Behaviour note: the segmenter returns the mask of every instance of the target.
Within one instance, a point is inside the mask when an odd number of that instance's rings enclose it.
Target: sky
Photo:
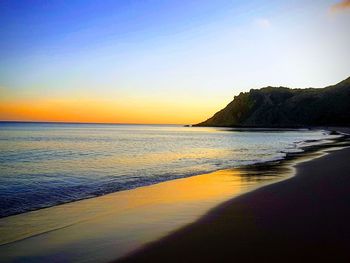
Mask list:
[[[1,0],[0,5],[0,120],[130,123],[158,123],[191,124],[205,120],[229,103],[239,93],[266,86],[285,86],[293,88],[322,87],[334,84],[350,76],[350,1],[324,0],[313,1],[307,0],[266,1],[226,0],[163,0],[49,1]]]

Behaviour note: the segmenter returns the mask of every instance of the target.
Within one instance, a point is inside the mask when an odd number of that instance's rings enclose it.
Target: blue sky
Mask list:
[[[0,7],[0,93],[7,102],[48,100],[93,100],[96,105],[105,102],[120,104],[130,101],[132,105],[142,101],[143,108],[152,107],[159,101],[164,101],[172,114],[181,108],[198,112],[193,118],[194,122],[206,117],[211,112],[221,108],[240,92],[269,85],[297,87],[320,87],[329,85],[348,77],[350,68],[349,35],[350,18],[349,9],[335,11],[330,8],[339,1],[326,0],[312,1],[223,1],[173,1],[142,0],[138,1],[1,1]],[[9,115],[3,114],[0,118],[7,119]],[[127,112],[127,106],[123,105],[123,111]],[[183,121],[192,121],[189,117]]]

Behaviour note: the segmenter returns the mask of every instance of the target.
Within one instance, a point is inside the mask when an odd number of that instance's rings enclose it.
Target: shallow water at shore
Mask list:
[[[88,198],[174,179],[260,162],[281,159],[289,152],[300,152],[305,140],[310,144],[336,137],[320,130],[314,131],[303,130],[267,131],[261,130],[252,132],[218,128],[200,128],[169,125],[123,125],[77,124],[19,123],[0,123],[0,217],[11,215],[73,201]]]
[[[276,181],[284,177],[293,170],[286,168],[282,177],[274,172],[259,177],[259,171],[250,171],[234,169],[217,171],[212,173],[174,180],[158,184],[115,193],[95,198],[70,203],[0,219],[0,255],[3,261],[8,262],[15,260],[22,260],[28,262],[38,262],[49,261],[54,259],[60,262],[67,260],[77,262],[104,262],[118,258],[149,242],[164,236],[177,229],[194,221],[213,207],[233,197],[260,186],[266,183]]]

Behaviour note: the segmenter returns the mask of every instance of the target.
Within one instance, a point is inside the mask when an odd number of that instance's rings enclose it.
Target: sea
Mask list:
[[[179,125],[145,125],[99,124],[44,123],[0,122],[0,217],[3,217],[74,201],[103,195],[114,192],[136,188],[169,180],[207,173],[218,170],[265,162],[282,160],[288,153],[302,152],[304,146],[326,142],[336,137],[323,130],[309,130],[305,129],[280,131],[274,130],[267,131],[261,130],[253,131],[237,130],[226,128],[186,127]]]

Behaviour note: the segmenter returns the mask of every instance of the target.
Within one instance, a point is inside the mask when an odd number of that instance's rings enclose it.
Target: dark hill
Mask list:
[[[317,126],[350,126],[350,77],[345,80],[335,85],[319,89],[312,88],[304,89],[291,89],[283,87],[267,87],[260,89],[253,89],[248,92],[241,93],[223,109],[207,120],[194,126],[214,126],[237,127],[294,127]]]

